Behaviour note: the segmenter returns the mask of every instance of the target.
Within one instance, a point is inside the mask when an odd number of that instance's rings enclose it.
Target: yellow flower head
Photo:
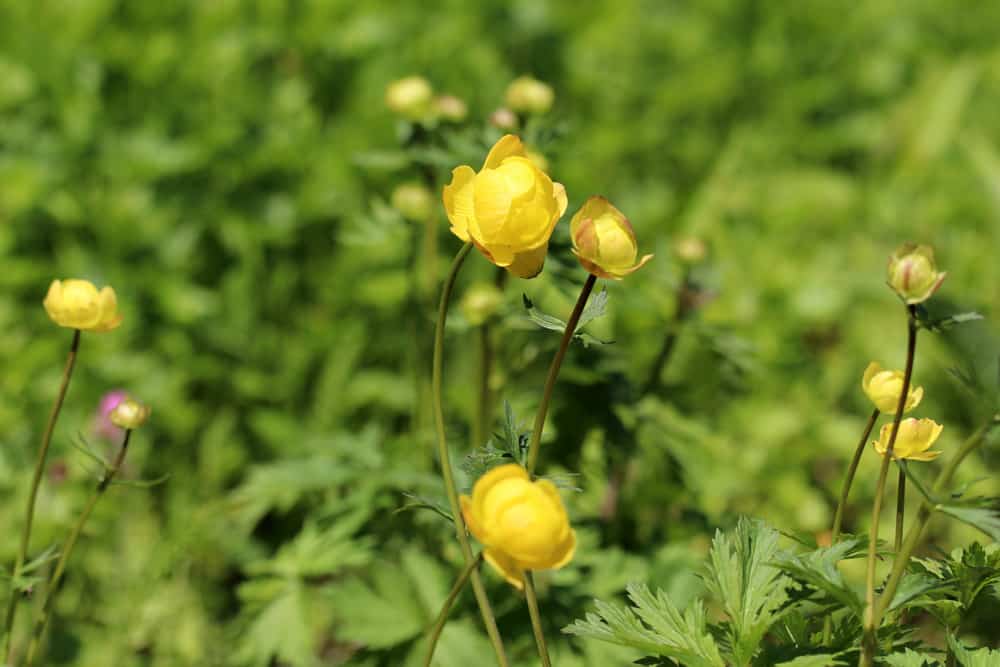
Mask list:
[[[484,558],[513,585],[521,590],[525,570],[560,569],[572,559],[576,546],[576,535],[569,523],[567,514],[555,485],[547,480],[531,481],[528,473],[521,465],[507,464],[490,470],[475,483],[472,497],[462,495],[461,500],[462,514],[470,531],[485,547]]]
[[[654,256],[648,255],[637,261],[638,250],[634,230],[625,216],[604,197],[591,196],[573,217],[571,223],[571,235],[574,252],[585,269],[597,277],[619,279],[635,271],[648,262]]]
[[[507,107],[517,112],[521,112],[541,114],[547,112],[552,106],[554,99],[554,91],[549,85],[530,76],[521,76],[511,82],[506,91],[505,98]]]
[[[930,419],[907,418],[901,421],[892,454],[893,459],[905,459],[921,461],[930,461],[940,455],[941,451],[928,451],[940,435],[943,426]],[[873,441],[872,445],[880,455],[885,456],[892,430],[892,424],[888,423],[881,428],[878,441]]]
[[[394,112],[411,120],[420,120],[427,116],[431,110],[433,98],[433,91],[429,82],[421,76],[409,76],[390,83],[386,89],[385,96],[386,105]]]
[[[43,304],[48,315],[59,326],[93,332],[109,331],[118,327],[122,321],[122,317],[117,310],[117,301],[115,291],[108,285],[99,290],[90,281],[75,279],[68,279],[63,281],[55,280],[51,283]]]
[[[456,122],[460,122],[464,120],[468,114],[468,108],[465,102],[461,99],[453,95],[443,95],[435,98],[433,106],[437,116],[447,121]]]
[[[435,207],[435,199],[433,193],[423,184],[415,182],[409,182],[398,185],[391,194],[391,205],[405,218],[412,221],[425,221],[433,214]]]
[[[892,415],[896,413],[904,376],[903,372],[896,370],[884,370],[879,363],[872,361],[865,369],[862,382],[863,391],[880,411]],[[923,394],[923,388],[910,386],[903,413],[909,412],[921,402]]]
[[[888,266],[888,283],[907,304],[919,304],[930,298],[938,290],[948,273],[937,271],[933,250],[930,246],[905,243],[896,250],[890,258]]]
[[[453,170],[451,183],[443,189],[443,202],[454,234],[464,241],[472,241],[486,258],[520,278],[533,278],[542,270],[551,234],[556,223],[565,211],[567,200],[564,187],[553,181],[529,159],[520,138],[506,134],[491,149],[481,170],[477,173],[470,166],[464,165]]]
[[[109,415],[110,420],[114,425],[124,429],[131,430],[138,428],[146,421],[151,412],[150,408],[130,398],[127,398],[116,405]]]

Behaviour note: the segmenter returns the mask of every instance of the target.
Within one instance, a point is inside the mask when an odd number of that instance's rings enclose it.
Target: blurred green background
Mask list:
[[[902,367],[905,313],[884,282],[886,257],[903,240],[931,243],[948,278],[935,301],[946,311],[979,310],[987,320],[920,340],[915,379],[927,392],[918,413],[945,423],[940,449],[954,448],[990,411],[947,372],[958,365],[996,388],[1000,261],[1000,5],[931,1],[765,3],[757,0],[566,2],[208,1],[0,0],[0,514],[2,563],[13,562],[31,467],[71,333],[49,323],[40,303],[53,277],[82,277],[116,287],[126,322],[115,333],[86,335],[39,502],[33,554],[61,539],[90,490],[88,470],[72,447],[105,391],[124,387],[153,406],[153,419],[134,439],[130,477],[171,477],[153,490],[117,488],[102,503],[70,568],[49,641],[52,665],[410,665],[461,561],[449,526],[429,511],[402,511],[409,493],[443,499],[424,412],[430,310],[418,276],[442,271],[458,246],[439,211],[439,263],[420,263],[424,230],[390,209],[389,195],[398,183],[432,177],[440,189],[454,165],[479,164],[498,131],[485,124],[512,78],[528,72],[554,86],[556,106],[528,127],[555,180],[567,185],[571,213],[591,194],[604,194],[631,218],[651,265],[609,288],[609,314],[589,327],[596,337],[616,343],[573,350],[558,388],[541,462],[545,472],[581,473],[564,494],[582,543],[574,564],[541,581],[547,627],[560,666],[625,664],[636,655],[557,634],[598,596],[617,597],[628,581],[647,580],[684,602],[700,588],[696,573],[712,531],[742,512],[762,516],[780,528],[819,536],[828,529],[843,470],[870,410],[859,381],[869,360]],[[565,318],[585,276],[568,250],[568,224],[559,223],[545,273],[534,281],[509,280],[503,312],[493,324],[496,390],[529,425],[557,337],[526,322],[520,294]],[[399,151],[399,121],[383,105],[385,86],[412,73],[469,103],[468,126],[423,153]],[[474,448],[468,434],[476,369],[476,333],[456,310],[447,345],[447,411],[456,461]],[[708,301],[682,329],[659,390],[639,399],[641,386],[671,324],[683,269],[672,253],[676,240],[693,234],[708,243],[709,257],[691,273]],[[489,648],[468,595],[444,634],[436,665],[453,667],[488,664]],[[517,664],[533,664],[533,646],[523,602],[496,577],[487,577]],[[862,531],[877,467],[870,457],[862,465],[846,527]],[[932,537],[943,549],[966,543],[975,533],[937,522]],[[962,471],[969,479],[995,473],[1000,463],[995,445]],[[493,267],[474,255],[458,287],[493,278]],[[619,475],[618,503],[609,504],[609,480]]]

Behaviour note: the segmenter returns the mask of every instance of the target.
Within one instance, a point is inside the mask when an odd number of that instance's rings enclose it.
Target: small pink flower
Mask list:
[[[105,394],[101,399],[97,410],[93,420],[93,431],[95,436],[109,440],[116,440],[121,438],[123,434],[123,430],[112,423],[110,419],[110,414],[121,402],[128,398],[128,394],[122,390],[114,390]]]

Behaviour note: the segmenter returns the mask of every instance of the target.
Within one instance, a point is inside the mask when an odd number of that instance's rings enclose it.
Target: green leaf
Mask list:
[[[301,584],[286,581],[282,583],[280,591],[257,615],[247,631],[239,653],[241,658],[262,665],[270,664],[276,659],[298,667],[308,667],[318,664],[313,652],[313,639],[310,627],[308,611]]]
[[[940,663],[932,656],[925,653],[919,653],[908,648],[903,652],[899,652],[882,657],[878,660],[883,664],[893,667],[940,667]]]
[[[833,654],[825,653],[823,654],[803,655],[787,661],[776,664],[775,667],[832,667],[849,664],[839,658],[840,654]]]
[[[948,643],[958,662],[961,667],[996,667],[1000,662],[1000,651],[992,650],[988,648],[974,649],[966,649],[953,635],[949,633],[948,638]]]
[[[937,504],[935,509],[958,519],[982,531],[995,540],[1000,541],[1000,513],[995,504],[995,499],[983,499],[973,504]]]
[[[577,330],[581,330],[588,324],[594,320],[605,315],[609,298],[606,286],[598,293],[591,296],[584,308],[578,321]]]
[[[530,321],[543,329],[564,333],[567,325],[565,321],[540,311],[526,294],[522,294],[523,303]],[[592,309],[588,320],[584,321],[584,316],[589,306],[584,309],[573,338],[579,340],[587,347],[594,344],[607,345],[614,341],[605,341],[597,338],[581,330],[584,325],[603,314],[606,307],[607,297],[597,299],[597,306]]]
[[[835,545],[803,554],[783,554],[775,559],[775,564],[792,577],[826,595],[851,611],[856,617],[860,618],[864,608],[864,603],[858,594],[844,579],[836,564],[841,560],[857,556],[864,551],[865,540],[858,538],[850,538],[838,541]]]
[[[759,649],[761,641],[770,626],[780,618],[788,596],[785,590],[791,583],[773,563],[778,549],[779,533],[761,521],[741,517],[735,530],[729,534],[717,532],[712,545],[709,570],[706,580],[707,587],[722,603],[729,618],[727,629],[736,665],[748,665]]]
[[[634,648],[678,661],[689,667],[724,667],[726,663],[719,653],[718,647],[708,630],[704,606],[700,600],[695,602],[682,614],[661,590],[653,594],[645,584],[630,584],[627,589],[632,606],[621,607],[598,600],[595,601],[596,612],[587,613],[585,620],[579,619],[563,629],[565,633]]]
[[[938,332],[945,331],[961,324],[985,319],[982,314],[973,311],[957,313],[941,317],[933,318],[927,315],[926,311],[922,309],[918,309],[918,319],[922,327],[931,331]]]

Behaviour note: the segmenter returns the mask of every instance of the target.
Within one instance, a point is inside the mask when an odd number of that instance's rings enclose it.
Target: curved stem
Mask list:
[[[477,332],[479,345],[478,392],[473,423],[473,445],[478,448],[485,444],[490,430],[492,405],[490,383],[490,378],[493,353],[489,320],[480,325]]]
[[[457,538],[467,565],[473,562],[474,558],[462,515],[456,486],[454,480],[446,437],[442,400],[442,374],[444,331],[451,294],[459,271],[473,245],[468,241],[459,251],[455,257],[443,286],[439,304],[433,351],[432,378],[432,395],[438,451],[445,488],[453,518]],[[475,596],[488,634],[495,651],[498,663],[502,667],[509,667],[501,638],[498,631],[494,615],[478,572],[474,568],[470,576]]]
[[[97,503],[121,467],[127,450],[132,430],[128,428],[124,434],[123,442],[114,462],[105,472],[73,528],[62,550],[55,569],[47,585],[46,596],[39,619],[36,621],[26,657],[25,667],[31,667],[40,646],[41,640],[49,620],[52,607],[70,556],[79,538],[88,519]]]
[[[543,667],[551,667],[551,662],[549,656],[543,629],[541,623],[541,617],[534,586],[533,575],[530,571],[525,571],[524,576],[524,589],[529,610],[533,632],[541,661]]]
[[[533,474],[536,466],[541,437],[549,405],[557,377],[564,358],[568,349],[587,301],[597,280],[596,275],[590,274],[582,289],[575,306],[566,325],[560,345],[550,366],[543,391],[542,399],[535,420],[528,451],[527,466],[528,473]]]
[[[898,474],[897,508],[894,538],[894,550],[898,555],[902,542],[903,536],[905,509],[906,477],[904,471],[900,468]]]
[[[925,499],[921,504],[917,514],[901,546],[896,555],[896,559],[874,613],[874,620],[877,625],[884,615],[894,596],[904,573],[910,557],[915,549],[934,510],[934,506]],[[975,431],[965,442],[939,474],[931,493],[936,496],[944,492],[951,483],[953,476],[959,465],[969,454],[982,445],[990,431],[1000,424],[1000,420],[996,417]]]
[[[444,602],[428,638],[428,651],[423,666],[430,667],[438,640],[445,625],[450,611],[473,571],[482,563],[483,555],[481,551],[473,561],[467,564],[460,574]]]
[[[64,368],[61,383],[44,431],[34,471],[25,514],[25,522],[22,533],[20,545],[11,577],[10,596],[7,606],[5,618],[5,640],[3,656],[5,665],[10,662],[12,639],[18,599],[17,584],[26,559],[31,537],[36,500],[55,425],[66,395],[78,353],[82,330],[76,329],[74,333]]]
[[[880,515],[887,475],[910,387],[914,362],[918,328],[914,306],[908,306],[908,335],[907,354],[903,380],[888,444],[882,459],[873,507],[869,538],[866,578],[866,604],[863,620],[863,635],[859,667],[869,667],[874,664],[874,658],[877,648],[876,636],[877,628],[875,614],[875,574],[877,555],[877,545]]]
[[[879,408],[874,408],[856,448],[845,478],[837,508],[831,533],[831,544],[836,543],[842,528],[843,516],[854,478],[862,456],[867,446],[869,437],[880,414]]]

